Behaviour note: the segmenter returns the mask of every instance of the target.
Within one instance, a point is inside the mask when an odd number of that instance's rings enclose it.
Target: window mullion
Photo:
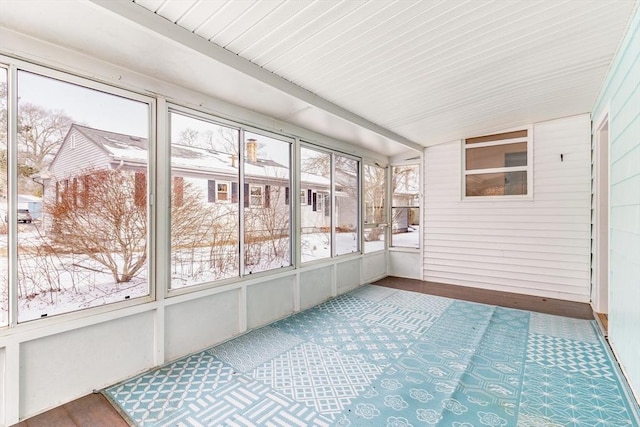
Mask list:
[[[14,66],[10,66],[7,78],[7,115],[8,139],[7,143],[8,195],[8,207],[17,207],[17,199],[18,185],[17,132],[18,97],[17,90],[17,68]],[[9,290],[9,311],[8,315],[9,327],[15,327],[18,322],[18,272],[17,233],[18,225],[16,216],[18,211],[12,208],[8,208],[7,214],[8,260]]]
[[[249,188],[249,195],[244,195],[245,189],[245,131],[242,127],[239,131],[238,152],[239,185],[238,186],[238,215],[236,219],[239,221],[238,233],[239,269],[239,273],[240,277],[244,276],[245,268],[245,209],[244,202],[246,197],[249,196],[249,207],[251,204]]]

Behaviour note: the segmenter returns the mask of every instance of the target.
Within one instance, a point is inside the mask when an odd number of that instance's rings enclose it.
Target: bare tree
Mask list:
[[[60,146],[73,121],[70,117],[60,110],[53,111],[32,103],[21,103],[18,112],[18,139],[19,163],[33,168],[36,172],[41,170],[45,167],[47,162]]]
[[[83,254],[105,267],[117,284],[130,281],[145,264],[147,257],[147,210],[145,201],[136,189],[136,181],[133,174],[120,170],[103,170],[84,175],[82,188],[69,187],[50,208],[53,225],[54,240],[57,248],[78,254]]]
[[[192,128],[186,128],[181,131],[177,143],[183,145],[199,148],[231,154],[239,155],[239,148],[238,131],[234,129],[221,126],[217,126],[215,131],[211,129],[202,132]]]

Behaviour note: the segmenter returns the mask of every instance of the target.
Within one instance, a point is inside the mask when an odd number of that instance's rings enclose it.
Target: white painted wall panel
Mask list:
[[[336,277],[337,283],[337,291],[338,295],[342,294],[356,288],[361,284],[360,273],[360,266],[361,262],[360,258],[355,260],[340,263],[336,265],[337,271]]]
[[[64,403],[146,370],[153,366],[153,317],[152,311],[136,315],[118,319],[22,343],[20,349],[20,416],[25,417],[41,411]]]
[[[239,304],[240,292],[237,288],[229,291],[168,306],[165,310],[165,359],[169,361],[185,355],[219,343],[240,333],[240,321]]]
[[[247,325],[249,329],[260,327],[291,314],[294,312],[294,285],[295,275],[282,278],[263,282],[253,285],[247,287]]]
[[[460,140],[427,148],[425,152],[424,265],[424,280],[448,283],[585,302],[589,301],[590,231],[590,115],[583,115],[533,125],[533,197],[529,200],[462,200],[461,159],[463,149]]]
[[[386,274],[387,269],[386,260],[386,252],[380,252],[367,255],[363,258],[363,264],[362,279],[364,282],[368,282],[373,281],[382,277]]]
[[[323,267],[307,271],[300,273],[299,279],[300,295],[300,309],[303,310],[314,306],[328,300],[332,295],[333,269],[332,265]]]
[[[393,276],[415,279],[422,279],[422,261],[419,251],[398,251],[390,250],[388,256],[388,275]]]

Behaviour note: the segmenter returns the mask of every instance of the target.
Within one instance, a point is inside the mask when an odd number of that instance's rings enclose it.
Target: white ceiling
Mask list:
[[[460,1],[312,0],[119,0],[33,1],[1,0],[0,5],[0,26],[86,53],[115,64],[205,93],[274,117],[391,156],[416,148],[590,111],[637,2],[633,0]],[[9,50],[0,39],[0,49]]]

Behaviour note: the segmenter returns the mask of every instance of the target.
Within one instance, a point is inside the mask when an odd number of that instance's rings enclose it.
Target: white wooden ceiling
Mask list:
[[[2,0],[0,25],[87,52],[114,63],[205,92],[272,116],[394,156],[410,147],[425,146],[590,111],[637,2],[633,0],[459,1],[313,0],[122,0],[39,1],[35,8],[33,1]],[[231,76],[222,83],[211,82],[211,76]],[[205,40],[211,45],[211,50],[202,47]]]

